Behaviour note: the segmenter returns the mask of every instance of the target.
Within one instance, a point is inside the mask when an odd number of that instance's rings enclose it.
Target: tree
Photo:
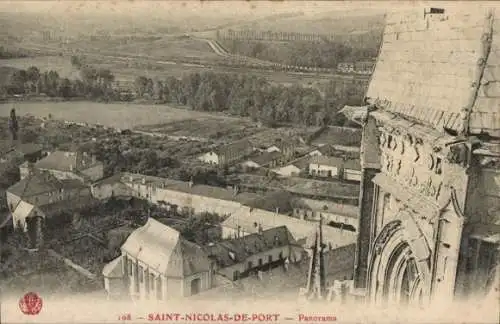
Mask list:
[[[142,98],[146,92],[148,81],[148,79],[147,78],[143,76],[140,76],[135,79],[135,88],[138,95],[138,96]]]
[[[17,140],[17,136],[19,129],[19,127],[16,115],[15,108],[11,109],[10,116],[8,120],[8,126],[11,136],[12,140]]]
[[[72,86],[70,81],[68,78],[64,78],[59,80],[57,91],[58,95],[64,98],[68,98],[72,96]]]
[[[74,55],[72,56],[71,57],[71,64],[78,69],[80,69],[82,67],[82,63],[79,57]]]

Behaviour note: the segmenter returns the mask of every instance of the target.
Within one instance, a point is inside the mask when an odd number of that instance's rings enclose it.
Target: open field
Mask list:
[[[220,117],[205,117],[202,119],[186,119],[159,125],[155,125],[140,127],[137,129],[156,133],[165,134],[172,137],[182,137],[207,141],[208,140],[214,140],[223,138],[228,140],[237,135],[240,137],[253,134],[257,132],[257,126],[253,123],[244,119],[233,119],[230,123],[222,122]]]
[[[32,66],[38,67],[41,71],[45,71],[52,70],[57,71],[61,77],[66,77],[70,79],[74,79],[79,78],[79,73],[77,69],[71,65],[70,59],[69,57],[53,56],[40,56],[36,57],[25,58],[7,59],[0,59],[0,66],[11,67],[21,69],[26,69]]]
[[[39,117],[48,117],[49,113],[55,119],[65,120],[93,124],[100,124],[104,126],[122,129],[130,129],[142,125],[149,125],[183,120],[197,118],[201,119],[206,118],[218,118],[223,123],[241,122],[240,118],[227,117],[222,115],[216,116],[212,114],[182,109],[178,109],[163,105],[143,105],[139,104],[115,103],[108,104],[85,102],[20,102],[15,104],[16,112],[19,116],[29,114]],[[13,106],[12,102],[4,104],[0,104],[0,116],[8,116]]]
[[[312,16],[308,15],[291,17],[280,19],[270,20],[261,20],[255,23],[252,22],[229,27],[228,29],[239,30],[255,30],[279,32],[306,33],[313,33],[329,35],[332,34],[354,34],[366,32],[376,29],[382,29],[384,25],[383,15],[353,15],[342,17],[332,17],[332,13],[318,14]]]
[[[364,76],[339,75],[326,74],[291,72],[280,72],[261,70],[257,70],[248,68],[201,66],[192,64],[146,59],[140,60],[115,57],[104,57],[101,55],[96,54],[90,56],[91,62],[95,62],[95,66],[110,69],[115,76],[115,80],[125,82],[129,82],[134,81],[137,76],[144,76],[154,79],[165,79],[170,76],[179,78],[186,74],[205,71],[209,70],[220,73],[244,73],[263,77],[272,83],[288,85],[297,84],[307,85],[311,86],[314,83],[327,83],[331,80],[347,81],[354,80],[369,80]],[[71,79],[79,78],[78,71],[71,65],[69,56],[46,56],[40,57],[0,60],[0,66],[19,68],[25,69],[31,66],[38,66],[42,72],[49,70],[53,70],[58,72],[60,76],[67,77]]]
[[[95,41],[85,40],[64,44],[64,49],[81,49],[87,51],[98,51],[103,54],[116,55],[124,55],[129,54],[151,56],[159,60],[170,59],[185,58],[213,59],[218,57],[206,42],[202,40],[194,39],[181,36],[164,36],[152,41],[142,41],[132,40],[128,41],[122,37],[112,38],[108,40],[103,40]]]

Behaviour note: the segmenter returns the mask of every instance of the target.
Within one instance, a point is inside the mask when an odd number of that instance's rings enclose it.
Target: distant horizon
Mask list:
[[[488,1],[436,1],[427,2],[423,1],[302,1],[232,1],[229,7],[227,1],[129,1],[125,0],[115,1],[97,1],[91,0],[87,1],[55,0],[23,1],[6,0],[0,2],[0,12],[9,13],[34,13],[42,15],[46,14],[50,15],[64,13],[72,15],[84,14],[121,14],[125,16],[148,14],[154,17],[163,14],[163,10],[168,11],[175,10],[177,14],[183,11],[187,14],[197,15],[202,14],[209,15],[213,14],[220,15],[260,15],[266,12],[270,15],[283,13],[302,12],[306,15],[319,15],[337,12],[351,15],[382,14],[388,11],[410,9],[408,8],[435,6],[450,8],[460,6],[475,6],[492,3]]]

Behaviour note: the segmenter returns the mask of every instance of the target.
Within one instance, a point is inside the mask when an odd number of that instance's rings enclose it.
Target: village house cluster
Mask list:
[[[225,188],[125,172],[104,178],[104,165],[93,156],[84,151],[65,151],[43,152],[36,150],[29,154],[20,154],[19,167],[21,180],[7,189],[6,194],[13,229],[27,232],[30,239],[29,248],[37,250],[44,241],[44,222],[58,222],[59,215],[77,213],[84,209],[113,199],[134,198],[147,201],[170,212],[187,215],[214,213],[226,219],[220,224],[222,240],[200,246],[183,238],[179,232],[151,217],[145,225],[133,231],[121,246],[121,256],[105,265],[103,271],[105,288],[110,298],[128,293],[132,298],[156,298],[161,300],[174,297],[195,295],[204,291],[216,290],[231,281],[251,280],[255,274],[262,278],[275,269],[286,269],[310,260],[311,236],[317,229],[318,220],[329,224],[323,227],[324,243],[333,261],[339,252],[342,259],[342,271],[332,271],[331,282],[346,276],[346,265],[353,262],[357,223],[357,210],[355,206],[348,207],[331,201],[312,199],[299,194],[278,196],[241,191],[237,186]],[[239,163],[250,169],[282,166],[295,159],[295,143],[282,141],[270,145],[258,146],[249,142],[240,141],[203,155],[214,158],[203,162],[226,166]],[[307,159],[327,153],[326,145],[320,150],[316,149],[300,157]],[[249,161],[273,155],[271,164],[250,165]],[[280,274],[283,282],[296,281],[285,271]],[[268,208],[278,200],[283,203],[283,207]],[[162,255],[158,264],[158,252]]]

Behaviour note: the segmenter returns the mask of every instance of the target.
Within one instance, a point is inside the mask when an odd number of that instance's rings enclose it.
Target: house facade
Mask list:
[[[51,174],[47,172],[36,172],[29,175],[17,183],[7,189],[6,196],[8,207],[12,214],[14,228],[18,228],[27,229],[27,219],[38,216],[44,219],[65,210],[71,210],[90,203],[92,198],[90,189],[77,180],[72,179],[60,180],[56,178]]]
[[[343,165],[342,179],[349,181],[353,181],[360,182],[361,180],[361,167],[360,160],[358,159],[345,159]]]
[[[361,162],[362,170],[359,226],[353,287],[355,295],[375,305],[398,304],[427,304],[437,300],[441,304],[452,301],[457,297],[471,297],[481,298],[492,292],[499,297],[491,283],[498,282],[500,233],[500,130],[499,99],[494,93],[498,79],[494,72],[500,67],[500,61],[492,48],[500,38],[498,22],[493,12],[480,10],[463,12],[422,10],[388,16],[380,55],[366,95],[366,107],[346,107],[342,110],[349,118],[363,125]]]
[[[340,176],[342,168],[343,160],[342,158],[337,157],[319,156],[319,155],[314,157],[309,165],[309,174],[312,176],[331,178],[337,178]]]
[[[357,230],[359,209],[355,206],[311,199],[301,198],[299,202],[294,206],[292,214],[293,216],[302,220],[318,221],[322,218],[325,225],[324,227],[331,226],[345,230],[348,230],[354,232]]]
[[[259,271],[267,271],[278,266],[282,266],[287,262],[300,262],[304,255],[304,251],[301,247],[297,245],[292,235],[285,226],[279,226],[251,234],[236,238],[226,240],[204,247],[210,258],[215,261],[217,273],[233,281],[239,280]]]
[[[131,233],[121,248],[121,256],[111,262],[103,269],[103,273],[106,289],[109,295],[117,295],[125,291],[133,300],[165,300],[191,296],[213,287],[214,264],[208,257],[201,247],[182,238],[179,232],[155,220],[150,218],[145,225]]]
[[[262,230],[267,230],[279,226],[285,226],[295,239],[299,246],[305,246],[307,239],[311,237],[315,232],[317,227],[317,222],[302,219],[298,219],[290,216],[257,209],[248,208],[238,213],[231,214],[222,224],[222,235],[223,239],[228,239],[237,238],[257,233]],[[335,248],[349,244],[353,244],[356,240],[356,233],[349,231],[344,231],[340,229],[328,226],[325,226],[323,231],[326,244],[330,247]]]
[[[237,188],[229,189],[198,184],[156,177],[127,173],[123,173],[95,183],[92,187],[92,192],[95,197],[102,200],[108,199],[112,197],[127,196],[150,201],[152,203],[164,206],[166,208],[176,209],[180,212],[189,213],[209,212],[221,215],[227,215],[238,212],[244,207],[243,203],[250,200],[255,199],[257,195],[238,191]]]
[[[96,157],[90,155],[85,152],[78,152],[56,151],[51,153],[37,162],[32,167],[29,163],[25,163],[20,166],[21,179],[29,174],[31,168],[33,168],[42,171],[47,171],[54,175],[57,179],[76,179],[82,182],[93,182],[103,178],[104,174],[104,166],[102,162],[97,161]]]
[[[302,170],[297,166],[294,164],[290,164],[285,166],[273,169],[272,171],[278,175],[284,177],[298,176]]]
[[[249,141],[245,140],[241,140],[218,148],[214,150],[207,152],[198,157],[199,160],[207,163],[222,166],[222,167],[230,165],[240,160],[249,155],[254,151],[252,145]]]
[[[246,169],[256,169],[265,167],[266,168],[273,168],[280,164],[282,156],[280,151],[273,151],[271,152],[266,152],[253,156],[249,158],[245,161],[241,163],[242,167]]]

